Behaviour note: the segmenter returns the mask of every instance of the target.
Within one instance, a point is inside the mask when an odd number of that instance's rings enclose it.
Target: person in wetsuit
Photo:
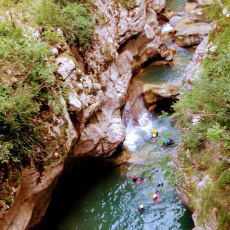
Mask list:
[[[174,144],[174,142],[171,138],[163,142],[163,146],[166,146]]]
[[[153,130],[152,133],[152,137],[155,138],[158,136],[158,130]]]
[[[141,204],[138,209],[138,210],[142,215],[145,211],[145,209],[143,205]]]
[[[155,193],[154,193],[152,198],[150,200],[153,205],[155,200],[156,202],[157,200],[156,204],[159,204],[160,202],[160,188],[163,187],[163,182],[159,182],[156,188]]]
[[[145,209],[143,205],[141,204],[138,209],[138,210],[141,215],[141,218],[145,212]]]
[[[133,175],[132,178],[133,181],[139,184],[141,184],[146,181],[147,178],[145,176],[145,172],[141,174],[141,177],[136,176],[136,174]]]

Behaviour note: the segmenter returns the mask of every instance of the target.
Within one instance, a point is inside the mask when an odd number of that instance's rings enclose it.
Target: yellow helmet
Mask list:
[[[152,133],[153,134],[157,134],[159,132],[157,130],[153,130]]]

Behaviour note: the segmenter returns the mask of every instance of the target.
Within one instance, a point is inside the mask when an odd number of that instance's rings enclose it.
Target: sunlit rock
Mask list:
[[[166,5],[166,1],[164,0],[148,0],[147,2],[150,8],[152,8],[156,13],[160,13],[165,7]]]
[[[158,19],[166,20],[167,21],[171,18],[177,15],[177,14],[168,8],[167,7],[165,8],[164,9],[158,16]]]
[[[200,63],[206,56],[206,47],[208,43],[208,37],[205,37],[202,42],[197,48],[193,56],[192,62],[186,68],[183,80],[185,83],[183,86],[184,89],[188,89],[191,87],[190,85],[193,81],[199,77],[202,72],[202,67],[201,69]]]
[[[180,81],[176,82],[174,82],[159,84],[144,84],[143,87],[143,93],[145,102],[150,105],[156,102],[162,98],[165,98],[178,99],[179,93],[180,95],[180,87],[182,86],[182,82]]]
[[[64,81],[76,67],[72,57],[68,56],[65,52],[64,54],[58,56],[58,58],[56,60],[56,65],[59,66],[58,71],[57,69],[57,73],[61,75],[63,78]]]
[[[82,105],[80,101],[79,102],[78,97],[79,97],[76,92],[73,92],[69,93],[69,105],[70,105],[69,107],[70,111],[76,111],[81,110]]]
[[[179,46],[189,46],[196,45],[200,44],[205,36],[207,36],[210,31],[211,31],[212,27],[211,25],[207,23],[201,22],[202,23],[197,23],[189,24],[189,27],[187,23],[186,23],[180,27],[177,24],[176,28],[173,28],[177,31],[176,34],[174,36],[174,42]]]
[[[197,3],[202,6],[209,5],[214,2],[212,1],[214,0],[196,0]]]

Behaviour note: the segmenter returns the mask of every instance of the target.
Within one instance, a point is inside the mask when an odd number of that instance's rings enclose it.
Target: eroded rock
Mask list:
[[[210,24],[202,22],[197,23],[193,23],[194,19],[192,18],[182,18],[177,24],[175,28],[174,29],[176,32],[174,36],[174,42],[179,46],[189,46],[196,45],[200,44],[205,36],[207,36],[210,31],[211,31],[212,27]]]
[[[160,13],[165,7],[166,5],[166,1],[164,0],[149,0],[147,1],[149,8],[152,8],[156,13]]]
[[[180,81],[176,82],[174,82],[159,84],[145,84],[143,85],[143,89],[144,99],[147,105],[150,105],[158,101],[160,97],[161,98],[165,98],[178,99],[178,97],[180,93],[180,89],[182,85],[182,82]]]

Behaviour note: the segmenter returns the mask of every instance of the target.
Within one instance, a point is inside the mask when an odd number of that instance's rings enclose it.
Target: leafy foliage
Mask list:
[[[134,0],[114,0],[115,3],[120,3],[124,8],[128,9],[132,7],[136,6],[136,1]]]
[[[64,8],[62,9],[62,13],[64,21],[64,28],[66,32],[66,38],[69,43],[72,44],[77,41],[78,43],[86,49],[89,48],[93,38],[94,26],[94,22],[92,21],[92,17],[89,11],[85,8],[83,4],[74,3],[70,5],[68,5]]]
[[[64,30],[66,39],[68,43],[72,44],[77,43],[85,49],[89,49],[93,38],[94,24],[92,16],[90,12],[90,8],[93,4],[92,1],[58,1],[54,2],[53,0],[42,0],[39,4],[34,6],[34,16],[35,14],[37,24],[38,24],[44,27],[50,26],[53,27],[60,27]]]
[[[34,7],[34,13],[36,16],[36,23],[39,25],[47,26],[48,25],[56,27],[62,26],[63,24],[60,12],[60,10],[59,6],[54,3],[53,0],[44,0],[40,2],[36,5]]]
[[[0,27],[0,54],[1,64],[0,95],[0,144],[1,148],[0,161],[0,165],[9,162],[7,161],[17,162],[21,162],[26,158],[33,156],[35,158],[38,151],[41,147],[42,139],[38,134],[42,127],[37,125],[36,119],[36,115],[41,109],[43,107],[48,104],[49,100],[56,100],[51,88],[56,84],[55,78],[52,74],[56,67],[57,66],[47,65],[47,55],[50,55],[46,45],[40,42],[35,42],[32,37],[28,38],[23,35],[23,30],[20,28],[14,28],[6,23]]]

